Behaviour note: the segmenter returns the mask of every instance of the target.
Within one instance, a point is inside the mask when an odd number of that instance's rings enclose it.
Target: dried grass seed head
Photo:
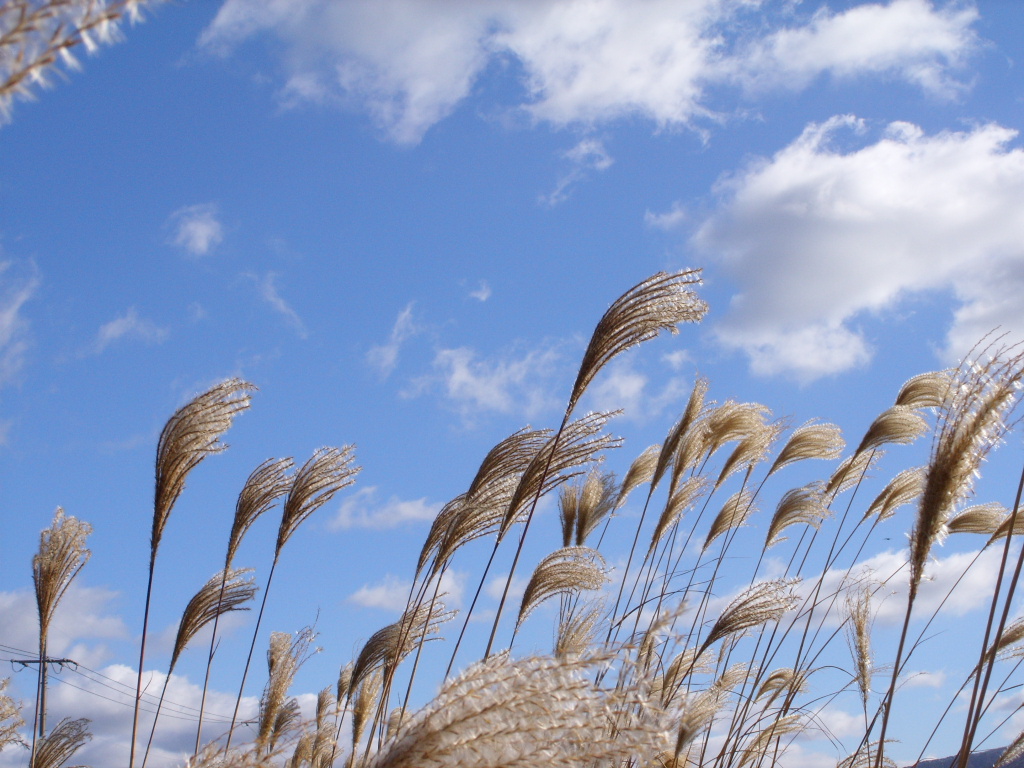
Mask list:
[[[258,730],[256,740],[257,750],[270,752],[282,736],[299,717],[298,706],[296,701],[294,719],[287,711],[287,693],[298,670],[307,659],[319,649],[310,649],[316,634],[311,628],[305,628],[294,635],[283,632],[275,632],[271,634],[267,657],[268,665],[268,681],[261,697]]]
[[[680,323],[699,322],[707,312],[707,304],[690,288],[701,283],[700,270],[685,270],[675,273],[658,273],[631,288],[612,304],[598,323],[583,357],[569,400],[566,412],[571,413],[587,387],[603,366],[623,351],[655,337],[662,331],[678,332],[677,327]]]
[[[845,446],[839,426],[829,423],[819,423],[812,420],[794,430],[786,444],[776,458],[769,471],[768,476],[795,462],[810,459],[834,460],[839,458]]]
[[[90,721],[84,718],[80,719],[73,719],[65,717],[51,731],[48,735],[38,740],[33,759],[29,768],[60,768],[66,764],[82,746],[94,738],[88,728]]]
[[[783,424],[779,422],[765,424],[739,441],[737,445],[724,464],[715,485],[715,489],[719,488],[729,477],[737,471],[746,468],[748,472],[757,464],[764,460],[772,446],[781,434],[784,428]]]
[[[660,445],[655,444],[648,447],[632,462],[624,477],[614,504],[614,510],[622,507],[630,493],[644,483],[651,482],[660,459],[662,449]]]
[[[576,595],[583,591],[600,589],[608,580],[606,563],[598,551],[584,546],[572,546],[559,549],[545,557],[535,569],[524,591],[517,620],[518,627],[537,606],[555,595]]]
[[[438,633],[440,625],[454,617],[455,612],[447,611],[441,600],[436,600],[431,603],[425,603],[407,609],[399,620],[377,631],[364,645],[354,663],[350,686],[354,688],[360,686],[365,679],[377,670],[388,672],[396,667],[416,646],[421,640]]]
[[[910,579],[911,597],[915,596],[931,547],[941,536],[953,508],[970,494],[981,463],[1009,429],[1024,374],[1024,353],[1012,350],[1001,352],[997,350],[995,356],[983,363],[964,363],[952,377],[951,393],[940,412],[935,439],[915,522],[911,535]]]
[[[181,618],[172,653],[170,668],[172,670],[186,646],[201,629],[218,617],[229,612],[249,609],[244,604],[253,599],[257,590],[254,578],[247,575],[252,573],[253,568],[226,569],[215,574],[193,597],[187,605]]]
[[[295,464],[290,457],[281,459],[268,459],[259,465],[250,475],[246,481],[236,503],[236,509],[230,534],[225,563],[226,569],[230,567],[245,534],[256,520],[273,506],[276,501],[288,492],[292,482],[289,473]]]
[[[951,391],[952,378],[953,370],[941,370],[917,375],[905,382],[897,396],[895,405],[908,407],[916,409],[923,408],[939,408],[944,404]]]
[[[188,473],[209,455],[225,450],[227,446],[220,441],[221,436],[229,429],[235,416],[250,406],[250,393],[256,390],[255,386],[239,379],[234,378],[222,382],[196,397],[180,409],[168,420],[161,433],[157,446],[154,513],[151,537],[151,560],[155,557],[168,518],[174,504],[184,489]]]
[[[892,479],[873,501],[865,513],[864,520],[872,516],[877,516],[878,522],[882,522],[892,517],[899,508],[905,505],[916,501],[920,496],[924,487],[925,467],[915,467],[900,472]]]
[[[720,639],[743,632],[753,627],[778,620],[796,605],[798,599],[794,592],[799,579],[778,579],[755,583],[746,589],[729,604],[716,621],[701,647],[705,649]]]
[[[786,735],[798,732],[806,727],[802,715],[793,714],[779,717],[771,720],[769,725],[755,735],[741,753],[738,764],[739,768],[756,761],[760,762],[769,752],[772,743]]]
[[[868,477],[868,473],[877,463],[885,452],[878,449],[866,452],[857,452],[844,459],[833,473],[826,485],[825,494],[828,499],[833,499],[840,494],[856,486],[864,479]]]
[[[593,469],[587,476],[581,490],[575,522],[575,546],[583,546],[590,535],[613,511],[619,492],[619,488],[614,473],[603,472]]]
[[[0,752],[5,746],[16,745],[25,745],[18,732],[25,724],[21,712],[21,705],[5,692],[10,682],[10,678],[2,678],[0,682]]]
[[[707,379],[699,376],[695,381],[685,409],[679,419],[670,430],[663,444],[654,472],[651,482],[652,491],[657,487],[669,467],[679,465],[679,453],[682,441],[690,435],[691,431],[701,420],[706,412],[705,398],[709,385]],[[672,472],[676,477],[682,469]]]
[[[619,412],[605,413],[592,413],[566,424],[560,435],[556,435],[547,440],[544,446],[531,460],[520,478],[498,529],[498,541],[502,539],[513,525],[524,518],[533,499],[543,495],[583,472],[585,466],[596,461],[602,451],[621,446],[623,440],[601,433],[610,418]]]
[[[740,490],[729,497],[716,517],[711,526],[703,546],[704,552],[720,536],[730,530],[743,526],[751,514],[755,511],[753,495],[749,490]]]
[[[928,426],[926,421],[917,410],[908,406],[896,405],[889,408],[878,416],[868,429],[857,449],[857,453],[873,450],[889,444],[907,445],[912,443],[927,431]]]
[[[582,655],[591,649],[604,611],[604,605],[602,601],[598,600],[577,605],[560,619],[554,649],[554,655],[559,658],[574,657]]]
[[[991,537],[990,542],[1002,537],[1008,527],[1008,510],[996,501],[985,504],[975,505],[965,508],[950,518],[946,525],[946,534],[965,533],[983,534]]]
[[[695,475],[682,482],[675,490],[668,500],[654,528],[648,551],[650,555],[666,534],[677,525],[686,511],[694,507],[696,503],[707,491],[709,484],[708,480],[700,475]]]
[[[803,524],[817,529],[829,514],[829,510],[824,501],[824,483],[816,482],[786,492],[780,501],[770,524],[766,538],[765,550],[785,540],[781,535],[784,530],[792,525]]]
[[[40,628],[40,636],[45,639],[57,606],[76,576],[90,558],[90,551],[85,545],[92,528],[88,523],[66,516],[63,509],[58,507],[50,527],[41,532],[39,549],[32,561],[33,578]]]
[[[846,640],[854,662],[855,679],[862,699],[862,703],[866,708],[871,690],[871,681],[874,668],[871,647],[871,631],[873,620],[871,603],[872,591],[868,588],[863,588],[854,593],[848,594],[846,601],[848,621],[845,627]]]
[[[325,447],[317,449],[311,457],[296,473],[285,501],[275,549],[275,558],[280,555],[281,550],[298,527],[318,509],[329,501],[339,491],[355,482],[355,477],[362,467],[354,465],[354,446],[346,445],[341,448]]]

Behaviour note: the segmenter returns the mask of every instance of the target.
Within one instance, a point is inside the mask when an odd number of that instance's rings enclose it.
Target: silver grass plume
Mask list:
[[[981,463],[990,451],[1002,438],[1009,427],[1007,422],[1017,404],[1021,380],[1024,376],[1024,356],[1018,353],[1001,359],[997,357],[984,364],[964,364],[954,375],[950,394],[941,412],[916,519],[911,535],[911,595],[915,595],[932,545],[941,534],[953,507],[969,495]]]
[[[794,592],[798,579],[778,579],[756,583],[749,587],[732,600],[716,621],[701,647],[701,652],[715,642],[728,636],[735,635],[748,629],[781,619],[784,614],[795,606],[798,600]]]
[[[527,465],[511,498],[498,530],[498,541],[502,540],[512,526],[526,517],[533,500],[583,472],[582,467],[596,460],[597,455],[602,451],[621,446],[622,441],[609,435],[600,434],[614,413],[592,413],[566,424],[559,436],[550,438]]]
[[[332,718],[338,706],[338,700],[328,685],[318,693],[316,712],[315,729],[311,735],[311,749],[309,761],[312,768],[328,768],[335,748],[334,728]]]
[[[606,563],[598,551],[584,546],[562,547],[550,554],[539,563],[524,591],[516,624],[517,628],[539,604],[556,595],[578,595],[581,591],[600,589],[608,580]]]
[[[369,764],[370,768],[501,768],[508,766],[551,766],[555,768],[584,765],[618,764],[629,759],[643,765],[669,745],[661,713],[651,705],[641,684],[607,689],[593,682],[594,673],[609,663],[610,658],[599,656],[568,658],[539,657],[511,660],[499,653],[475,665],[444,685],[437,697],[409,719],[394,739],[387,741]]]
[[[769,706],[782,694],[798,694],[807,690],[807,673],[795,671],[791,668],[780,668],[772,671],[761,683],[755,696],[755,700],[768,699],[763,705],[764,709]]]
[[[194,595],[187,605],[180,621],[171,657],[170,667],[172,671],[186,646],[201,629],[218,617],[229,612],[249,609],[244,604],[253,599],[257,590],[253,577],[244,578],[254,570],[252,568],[227,569],[216,574]]]
[[[125,15],[134,22],[141,18],[139,10],[146,0],[115,0],[108,2],[93,0],[6,0],[0,7],[0,125],[9,119],[13,101],[17,97],[31,100],[33,87],[50,85],[50,72],[63,74],[58,65],[63,64],[65,70],[78,70],[80,65],[73,52],[78,47],[94,54],[100,45],[116,42],[120,37],[119,26]]]
[[[580,656],[589,650],[593,643],[604,608],[603,601],[598,601],[579,604],[560,618],[554,650],[554,655],[559,658]]]
[[[651,482],[660,459],[662,446],[656,444],[648,447],[632,462],[624,477],[614,504],[614,510],[622,507],[630,493],[644,483]]]
[[[47,664],[46,664],[49,630],[56,608],[75,578],[90,558],[90,551],[86,546],[86,539],[92,531],[92,526],[73,517],[66,517],[63,509],[58,507],[50,527],[41,532],[38,552],[31,560],[39,626],[39,644],[38,695],[36,705],[36,720],[33,726],[33,746],[37,730],[40,738],[44,737],[46,722]]]
[[[889,444],[897,444],[906,445],[913,442],[927,431],[927,422],[914,408],[904,405],[895,405],[881,413],[869,427],[855,453],[868,451]]]
[[[687,479],[677,486],[666,504],[652,533],[652,537],[648,550],[648,557],[652,554],[666,533],[676,526],[684,513],[695,505],[698,499],[706,493],[709,483],[706,478],[701,475],[696,475]]]
[[[769,527],[766,538],[765,549],[772,547],[786,539],[781,534],[787,528],[793,525],[802,524],[818,529],[830,511],[823,501],[824,483],[814,482],[805,486],[793,489],[784,494],[777,507]]]
[[[695,675],[702,674],[709,674],[713,671],[713,667],[697,655],[699,649],[692,647],[677,653],[665,668],[664,673],[656,678],[652,687],[652,694],[659,699],[662,707],[667,710],[672,708],[676,699],[683,693],[682,683]]]
[[[730,400],[719,406],[708,409],[703,420],[707,437],[704,454],[710,457],[728,443],[741,441],[745,438],[758,433],[764,426],[771,413],[766,406],[756,403],[739,403]]]
[[[250,406],[250,393],[256,390],[256,386],[234,377],[224,381],[196,397],[180,409],[168,420],[159,438],[157,451],[154,514],[151,538],[151,559],[155,559],[156,553],[172,507],[184,489],[188,473],[208,456],[226,449],[220,438],[230,427],[235,416]]]
[[[318,509],[329,501],[340,490],[354,483],[355,477],[362,467],[354,466],[354,446],[348,445],[341,448],[325,447],[317,449],[311,457],[296,473],[285,501],[275,549],[275,559],[296,529]]]
[[[452,618],[456,614],[446,610],[444,604],[438,599],[429,604],[425,603],[408,609],[398,621],[379,630],[365,643],[354,664],[350,683],[351,689],[360,686],[364,680],[375,671],[382,671],[386,678],[421,641],[438,632],[440,625]]]
[[[762,425],[740,440],[736,447],[724,463],[714,487],[715,491],[735,472],[744,468],[751,469],[757,464],[764,460],[772,446],[781,434],[784,427],[779,421]]]
[[[21,705],[4,692],[10,682],[10,678],[2,678],[0,682],[0,751],[12,744],[24,744],[17,731],[25,724],[21,712]]]
[[[685,461],[681,461],[679,454],[684,439],[688,438],[695,425],[701,422],[706,413],[705,399],[709,385],[708,380],[699,376],[695,381],[685,409],[677,422],[673,425],[662,446],[651,482],[652,491],[659,483],[668,469],[673,466],[673,479],[678,478],[681,472],[688,468]]]
[[[1001,504],[997,502],[991,502],[985,504],[975,505],[965,508],[950,518],[947,523],[946,530],[947,534],[964,533],[970,533],[987,535],[991,537],[989,543],[1002,537],[1008,528],[1008,510]]]
[[[868,743],[864,748],[845,758],[838,763],[837,768],[872,768],[875,766],[879,756],[878,752],[879,742],[875,741]],[[881,762],[882,768],[898,768],[897,764],[892,759],[883,756]],[[887,744],[893,740],[886,740]]]
[[[565,546],[573,543],[577,546],[584,546],[587,539],[596,527],[609,516],[615,507],[616,499],[619,494],[619,489],[614,473],[602,473],[592,469],[579,491],[575,519],[575,540],[568,542]]]
[[[808,459],[834,460],[839,458],[845,446],[839,426],[829,423],[818,423],[812,420],[794,430],[786,444],[780,452],[768,472],[769,476],[792,463]]]
[[[746,490],[741,490],[730,496],[714,520],[708,533],[703,548],[704,552],[720,536],[728,531],[742,526],[754,510],[752,493]]]
[[[343,706],[343,702],[349,698],[352,690],[352,682],[353,662],[348,662],[340,669],[335,691],[336,701],[339,708]]]
[[[61,768],[85,744],[93,738],[88,728],[89,720],[64,718],[53,728],[49,735],[39,740],[28,768]]]
[[[878,522],[882,522],[890,518],[898,508],[918,500],[924,488],[925,467],[916,467],[901,471],[893,478],[879,494],[868,508],[864,516],[865,520],[872,516],[877,516]]]
[[[383,677],[379,671],[373,671],[352,687],[354,691],[352,713],[352,750],[350,754],[349,766],[353,765],[356,755],[358,746],[361,741],[367,725],[372,718],[382,691]]]
[[[688,322],[699,322],[707,312],[707,304],[690,288],[701,283],[700,270],[685,270],[673,274],[659,273],[641,282],[626,292],[610,306],[596,326],[582,361],[565,413],[570,414],[589,384],[605,364],[622,352],[655,337],[662,331],[678,332],[677,325]]]
[[[524,428],[507,437],[492,448],[482,462],[467,492],[455,498],[443,508],[435,520],[423,546],[417,566],[417,576],[430,559],[435,558],[434,573],[450,559],[458,548],[471,541],[489,534],[499,527],[522,475],[551,437],[550,429],[536,430]]]
[[[941,408],[950,394],[954,370],[944,370],[920,374],[909,379],[902,387],[896,398],[895,405],[913,408]]]
[[[271,752],[275,744],[294,724],[286,702],[288,690],[299,668],[316,649],[310,650],[315,634],[312,629],[306,628],[297,632],[294,638],[288,633],[272,632],[267,656],[268,666],[268,680],[261,699],[256,747],[258,752]],[[294,719],[299,717],[296,703]]]
[[[1000,755],[993,768],[1002,768],[1017,759],[1020,755],[1024,754],[1024,733],[1022,731]]]
[[[273,722],[267,746],[267,757],[279,750],[281,743],[302,727],[302,719],[300,706],[296,698],[291,697],[281,706]]]
[[[749,671],[745,665],[737,664],[730,667],[705,690],[689,695],[683,705],[676,730],[674,754],[676,762],[687,746],[699,735],[709,729],[715,717],[724,705],[726,697],[730,691],[748,679]]]
[[[307,731],[302,733],[296,742],[292,755],[286,763],[284,768],[301,768],[307,765],[312,765],[314,734]]]
[[[50,527],[41,532],[39,550],[32,560],[33,575],[41,638],[47,636],[57,606],[74,579],[90,558],[90,551],[86,546],[86,539],[93,529],[90,525],[72,516],[66,517],[63,509],[58,507]]]
[[[872,623],[871,600],[872,594],[870,589],[863,588],[855,594],[848,595],[846,602],[848,621],[845,627],[846,639],[854,662],[855,678],[865,712],[867,711],[868,698],[871,691],[871,681],[874,667],[870,639]]]
[[[268,459],[259,465],[248,477],[238,497],[225,559],[225,569],[230,567],[245,534],[256,520],[273,506],[276,501],[288,492],[292,481],[288,473],[295,466],[291,457],[281,459]]]
[[[741,754],[737,766],[740,768],[756,760],[760,760],[768,753],[771,743],[784,736],[801,730],[806,727],[802,721],[802,715],[793,714],[778,717],[773,720],[750,741]]]
[[[1024,639],[1024,618],[1019,618],[1005,626],[1003,632],[993,644],[987,649],[983,658],[982,666],[989,664],[995,659],[1016,658],[1024,657],[1024,650],[1020,646]],[[979,667],[975,666],[968,679],[973,678],[978,672]]]
[[[1011,520],[1013,523],[1012,535],[1016,536],[1024,533],[1024,516],[1019,511],[1014,520],[1012,515],[1008,514],[992,535],[992,539],[987,543],[991,543],[1006,536],[1010,532]]]
[[[854,487],[868,476],[868,472],[875,466],[883,454],[882,450],[877,449],[866,452],[855,452],[842,461],[831,476],[826,485],[825,492],[826,497],[832,498]]]

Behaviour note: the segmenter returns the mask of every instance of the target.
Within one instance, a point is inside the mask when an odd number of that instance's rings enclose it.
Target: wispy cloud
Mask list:
[[[22,368],[29,345],[28,322],[23,315],[23,307],[34,295],[39,285],[39,278],[34,269],[26,276],[16,276],[12,274],[13,266],[11,262],[0,262],[0,387],[15,378]]]
[[[549,207],[553,207],[565,201],[570,197],[575,186],[586,178],[589,171],[603,171],[610,167],[614,161],[600,140],[586,137],[571,149],[561,154],[562,158],[569,162],[569,168],[559,178],[553,190],[549,193],[540,197],[540,201]]]
[[[254,275],[249,276],[256,281],[261,297],[275,312],[279,314],[301,339],[308,338],[308,333],[304,323],[294,308],[280,295],[276,283],[278,274],[269,272],[261,278]]]
[[[123,340],[130,340],[139,341],[149,344],[157,344],[166,340],[170,334],[168,329],[157,325],[152,321],[140,316],[135,307],[130,307],[124,314],[102,325],[97,333],[96,337],[88,351],[93,354],[99,354],[105,351],[111,344]]]
[[[371,367],[375,368],[382,378],[387,378],[393,371],[397,364],[401,348],[405,341],[420,331],[413,318],[413,304],[411,301],[398,315],[392,328],[388,341],[384,344],[372,347],[367,353],[366,358]]]
[[[405,610],[410,590],[411,582],[391,574],[387,574],[382,581],[372,584],[365,584],[347,598],[347,602],[365,607],[400,612]],[[440,591],[446,594],[442,599],[447,607],[459,607],[462,603],[465,586],[466,574],[462,572],[447,570],[441,578]]]
[[[173,230],[173,243],[194,256],[206,256],[223,241],[224,235],[223,228],[217,217],[217,206],[211,203],[183,207],[174,212],[169,219],[169,223]]]
[[[469,296],[481,302],[485,302],[492,296],[492,288],[486,280],[481,280],[478,285],[477,288],[470,292]]]
[[[1017,210],[1024,195],[1024,150],[1012,146],[1017,132],[991,123],[965,131],[927,135],[919,127],[903,122],[890,124],[877,141],[845,152],[834,147],[839,138],[864,136],[870,126],[849,115],[808,126],[801,136],[770,159],[758,161],[719,183],[720,207],[697,231],[693,244],[724,265],[739,287],[726,316],[713,330],[723,345],[745,351],[756,374],[783,374],[807,381],[865,364],[872,356],[870,343],[854,324],[860,315],[893,309],[903,297],[920,292],[949,292],[955,297],[956,306],[946,342],[946,358],[955,360],[995,327],[1024,338],[1024,309],[1018,299],[1024,289],[1024,223]]]
[[[660,213],[655,213],[650,211],[646,211],[644,217],[644,223],[649,227],[666,231],[670,231],[677,228],[687,220],[688,216],[685,206],[680,202],[676,200],[668,210]]]
[[[508,351],[483,359],[472,349],[465,347],[441,350],[436,353],[433,362],[434,373],[415,380],[403,396],[414,397],[439,388],[443,396],[469,421],[486,412],[515,413],[531,418],[558,407],[553,384],[560,374],[563,361],[557,345],[547,345],[536,349]]]
[[[286,79],[280,90],[281,102],[359,103],[395,142],[414,143],[470,94],[478,78],[494,60],[512,57],[523,74],[525,96],[515,105],[533,119],[557,126],[588,126],[628,116],[643,117],[658,126],[691,126],[722,111],[710,105],[709,91],[723,84],[741,85],[749,96],[780,88],[802,89],[824,74],[844,78],[868,75],[900,79],[933,93],[948,94],[961,87],[954,78],[963,59],[979,47],[972,28],[978,12],[957,3],[940,8],[926,0],[894,0],[888,3],[860,3],[842,12],[795,12],[785,17],[757,7],[761,4],[712,0],[634,2],[623,0],[463,3],[411,3],[404,0],[354,0],[344,3],[312,3],[307,0],[226,0],[199,43],[225,55],[249,38],[267,32],[282,40]]]
[[[650,376],[636,369],[629,360],[617,360],[608,365],[588,389],[585,404],[588,409],[598,411],[608,411],[623,410],[623,418],[641,421],[646,421],[662,414],[667,407],[680,404],[689,394],[689,388],[681,377],[669,377],[660,388],[652,385]]]
[[[341,505],[337,513],[328,526],[333,530],[340,530],[352,528],[393,529],[413,523],[421,523],[433,521],[441,507],[440,503],[429,502],[424,498],[409,500],[402,500],[393,495],[386,501],[380,502],[377,486],[367,486],[349,496]]]

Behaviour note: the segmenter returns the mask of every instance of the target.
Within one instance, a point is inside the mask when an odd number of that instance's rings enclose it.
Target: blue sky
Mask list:
[[[57,505],[94,525],[91,560],[65,606],[56,650],[112,677],[129,679],[144,597],[155,443],[165,419],[190,396],[227,376],[242,376],[260,389],[226,438],[232,448],[198,467],[171,518],[158,561],[155,669],[164,664],[180,609],[220,563],[237,492],[250,470],[269,455],[305,459],[320,445],[356,444],[359,481],[304,525],[282,555],[265,627],[290,631],[316,621],[324,651],[305,666],[298,688],[316,693],[374,630],[390,621],[433,513],[468,484],[487,448],[522,425],[556,426],[588,336],[607,304],[654,271],[703,266],[708,319],[618,359],[596,380],[581,408],[624,408],[613,428],[627,443],[607,464],[620,473],[646,445],[662,440],[698,373],[711,379],[711,398],[760,401],[795,425],[815,416],[841,424],[852,443],[909,376],[954,362],[991,329],[1024,334],[1024,217],[1022,10],[1018,0],[847,2],[796,0],[357,1],[231,0],[145,6],[145,23],[124,26],[123,41],[80,57],[82,68],[13,103],[0,133],[0,429],[5,555],[0,565],[0,644],[29,650],[36,641],[29,560]],[[53,706],[92,711],[99,737],[83,758],[102,764],[124,753],[124,706],[60,685]],[[246,542],[238,563],[267,570],[276,525],[265,519]],[[225,640],[215,685],[228,697],[246,632],[241,628]],[[986,469],[986,492],[1007,503],[1013,456]],[[198,651],[182,660],[180,701],[190,700],[200,667]],[[182,732],[169,725],[160,758],[173,765]],[[474,581],[472,557],[459,566],[452,601]],[[808,767],[836,759],[824,743],[804,748]],[[528,643],[543,648],[551,632],[540,620]],[[891,535],[894,553],[910,520],[904,517]],[[23,671],[13,682],[26,699],[32,683]],[[66,672],[68,682],[118,697]],[[945,676],[941,654],[925,672]],[[531,563],[551,549],[538,540]],[[922,458],[894,458],[898,470]]]

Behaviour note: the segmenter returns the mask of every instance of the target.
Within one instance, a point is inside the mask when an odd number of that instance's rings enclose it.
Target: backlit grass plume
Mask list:
[[[64,718],[56,725],[48,735],[40,739],[29,764],[29,768],[62,768],[74,755],[81,747],[92,739],[88,726],[90,721],[84,718],[78,719]]]
[[[141,699],[147,634],[155,564],[160,541],[172,508],[184,489],[188,474],[208,456],[226,449],[220,438],[230,427],[235,416],[250,406],[250,392],[256,391],[254,385],[236,378],[224,381],[192,399],[169,419],[162,431],[158,442],[155,471],[156,478],[154,508],[150,546],[149,567],[138,668],[129,763],[129,768],[134,768],[139,710]]]
[[[63,509],[58,507],[51,526],[41,532],[39,548],[32,561],[32,568],[39,627],[39,654],[37,692],[32,753],[36,752],[36,738],[43,739],[46,731],[47,658],[48,637],[53,618],[58,605],[75,578],[90,558],[90,551],[86,546],[86,539],[93,530],[90,525],[73,517],[66,517]]]

